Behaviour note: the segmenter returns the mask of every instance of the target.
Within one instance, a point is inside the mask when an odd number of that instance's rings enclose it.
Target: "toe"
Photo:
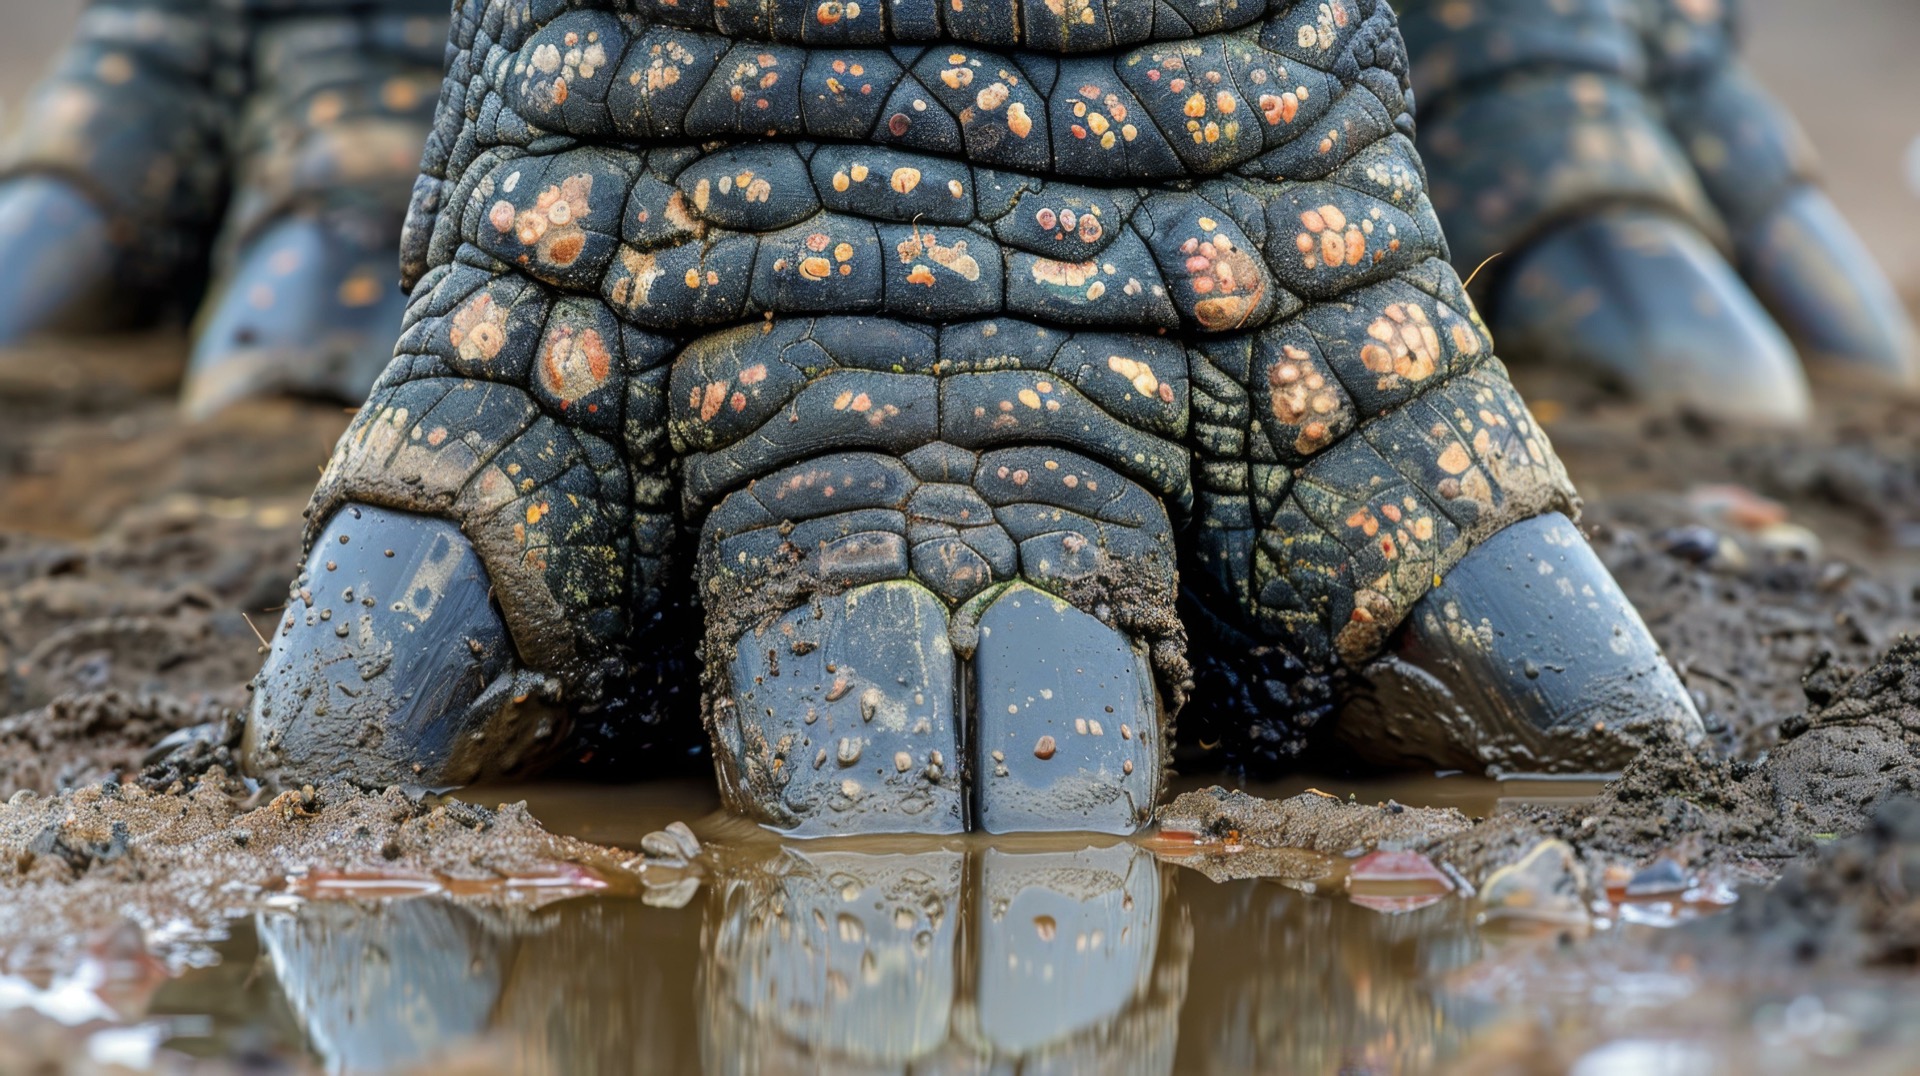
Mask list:
[[[6,279],[0,279],[0,344],[10,344],[41,331],[101,327],[126,307],[124,301],[108,302],[115,270],[115,251],[108,216],[73,185],[48,177],[23,177],[0,186],[0,265],[5,267]]]
[[[1740,269],[1757,295],[1775,315],[1813,368],[1895,387],[1920,388],[1920,345],[1912,322],[1887,279],[1830,199],[1815,187],[1798,189],[1748,234],[1738,237]]]
[[[556,722],[529,698],[535,680],[521,670],[502,619],[490,600],[490,583],[476,553],[457,527],[440,519],[351,505],[338,512],[318,536],[275,632],[266,664],[258,678],[242,748],[249,773],[297,784],[339,777],[370,786],[450,787],[521,768],[557,731]]]
[[[246,244],[203,311],[182,399],[190,416],[203,417],[242,399],[279,393],[361,402],[390,357],[405,307],[405,297],[395,284],[391,243],[371,243],[318,217],[293,215],[266,228]]]
[[[1149,657],[1117,630],[1060,599],[1025,584],[1014,584],[1000,593],[981,616],[973,669],[976,744],[975,823],[988,832],[1075,830],[1128,834],[1146,824],[1162,785],[1162,725]]]
[[[1357,672],[1340,716],[1339,736],[1362,756],[1378,763],[1509,773],[1597,774],[1616,771],[1650,740],[1670,732],[1691,740],[1704,734],[1693,702],[1636,612],[1566,516],[1551,512],[1508,527],[1476,547],[1417,604],[1384,655]]]
[[[1492,302],[1494,336],[1508,359],[1560,362],[1583,367],[1659,405],[1684,407],[1714,417],[1751,423],[1796,424],[1809,414],[1808,388],[1792,345],[1721,255],[1694,229],[1673,218],[1647,212],[1616,212],[1568,223],[1526,249],[1506,271]]]
[[[729,667],[730,693],[715,709],[713,733],[723,792],[731,805],[760,821],[798,836],[894,832],[953,833],[965,830],[955,659],[948,637],[945,606],[925,588],[911,582],[887,582],[822,597],[738,638]]]

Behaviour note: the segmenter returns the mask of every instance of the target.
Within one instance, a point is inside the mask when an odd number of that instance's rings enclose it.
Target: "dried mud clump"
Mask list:
[[[1824,847],[1810,860],[1792,865],[1770,889],[1745,892],[1730,912],[1698,922],[1671,938],[1664,947],[1696,954],[1717,964],[1745,962],[1757,969],[1876,966],[1920,969],[1920,801],[1901,797],[1884,804],[1861,833]]]
[[[0,534],[0,714],[0,797],[25,789],[44,794],[137,774],[152,746],[177,730],[219,721],[246,706],[245,682],[259,665],[259,643],[244,617],[276,604],[298,548],[293,508],[178,497],[129,513],[98,537],[82,543]]]
[[[189,790],[165,794],[109,782],[47,797],[22,792],[0,806],[0,937],[6,938],[11,966],[58,966],[88,939],[131,921],[156,948],[201,944],[224,936],[223,921],[278,891],[330,886],[349,894],[357,878],[410,883],[419,890],[451,892],[480,905],[535,905],[559,897],[638,884],[625,864],[632,856],[546,831],[520,803],[488,809],[454,801],[438,805],[412,799],[396,789],[374,794],[341,784],[286,793],[267,801],[215,770]]]
[[[1633,603],[1692,691],[1718,746],[1741,757],[1756,757],[1776,744],[1780,724],[1801,714],[1807,701],[1800,688],[1803,674],[1824,652],[1853,667],[1870,664],[1902,630],[1920,629],[1920,612],[1911,593],[1876,572],[1798,550],[1771,550],[1750,539],[1744,552],[1732,536],[1723,541],[1739,564],[1717,550],[1684,549],[1682,542],[1709,534],[1681,497],[1639,497],[1607,502],[1589,512],[1595,550]]]
[[[1869,667],[1856,673],[1821,662],[1808,679],[1809,711],[1784,725],[1782,746],[1757,763],[1721,757],[1705,746],[1668,742],[1649,749],[1591,803],[1577,808],[1527,808],[1498,816],[1468,832],[1439,841],[1432,851],[1475,877],[1483,877],[1546,838],[1566,840],[1580,852],[1594,878],[1606,866],[1643,863],[1664,855],[1695,870],[1718,870],[1737,880],[1772,881],[1790,862],[1810,856],[1822,841],[1862,831],[1886,802],[1920,793],[1920,638],[1904,637]]]
[[[1292,848],[1337,855],[1360,849],[1407,848],[1467,832],[1473,824],[1455,808],[1409,808],[1395,803],[1364,805],[1317,792],[1303,793],[1286,800],[1270,800],[1216,787],[1185,793],[1160,809],[1157,816],[1162,830],[1258,848]]]
[[[1805,717],[1788,721],[1781,730],[1785,740],[1764,767],[1772,779],[1778,806],[1790,823],[1809,834],[1846,833],[1858,830],[1867,816],[1893,795],[1920,796],[1920,636],[1901,638],[1882,658],[1853,676],[1825,661],[1818,663],[1806,682],[1811,709]]]

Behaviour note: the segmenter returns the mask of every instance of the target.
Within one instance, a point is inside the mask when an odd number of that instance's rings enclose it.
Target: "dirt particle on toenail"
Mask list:
[[[1051,735],[1043,735],[1037,742],[1034,748],[1034,755],[1043,761],[1051,759],[1056,752],[1056,741]]]
[[[824,699],[829,702],[837,701],[846,695],[851,689],[851,683],[844,678],[837,677]]]
[[[1040,940],[1050,942],[1056,936],[1057,924],[1053,917],[1045,915],[1040,915],[1033,920],[1037,935]]]
[[[894,757],[894,762],[896,770],[903,773],[909,770],[912,766],[912,759],[910,754],[905,751],[898,751]]]

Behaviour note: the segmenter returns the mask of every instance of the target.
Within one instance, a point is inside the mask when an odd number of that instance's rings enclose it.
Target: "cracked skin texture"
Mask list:
[[[1017,579],[1079,605],[1148,651],[1167,710],[1210,676],[1274,675],[1301,684],[1374,656],[1414,603],[1479,540],[1516,520],[1577,505],[1563,469],[1512,387],[1447,257],[1412,143],[1405,59],[1391,10],[1378,0],[1218,5],[1181,0],[933,3],[573,4],[468,0],[455,11],[450,67],[410,213],[401,263],[413,297],[395,357],[328,465],[312,505],[310,538],[349,502],[428,513],[457,521],[485,563],[520,658],[582,700],[604,692],[630,658],[623,641],[673,575],[695,568],[710,627],[708,653],[818,596],[880,581],[910,581],[959,611]],[[1214,619],[1260,644],[1251,673],[1233,654],[1183,653],[1175,561]],[[1245,715],[1247,727],[1301,729],[1324,717],[1323,693],[1301,688],[1296,706]],[[712,720],[726,680],[708,676]]]

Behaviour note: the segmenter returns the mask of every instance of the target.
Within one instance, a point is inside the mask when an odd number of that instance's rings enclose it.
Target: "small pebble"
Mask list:
[[[1650,896],[1683,892],[1691,886],[1691,880],[1681,866],[1671,859],[1662,858],[1633,875],[1624,888],[1628,897]]]
[[[1673,557],[1695,564],[1703,564],[1712,559],[1721,551],[1721,536],[1711,528],[1703,525],[1688,525],[1663,531],[1655,537],[1655,543],[1664,552]]]
[[[1051,735],[1043,735],[1037,742],[1034,748],[1034,755],[1043,761],[1051,759],[1056,754],[1056,741]]]
[[[1560,840],[1546,840],[1539,843],[1517,862],[1494,872],[1487,879],[1479,895],[1482,923],[1509,919],[1561,925],[1586,925],[1590,920],[1584,898],[1585,880],[1573,848]]]

